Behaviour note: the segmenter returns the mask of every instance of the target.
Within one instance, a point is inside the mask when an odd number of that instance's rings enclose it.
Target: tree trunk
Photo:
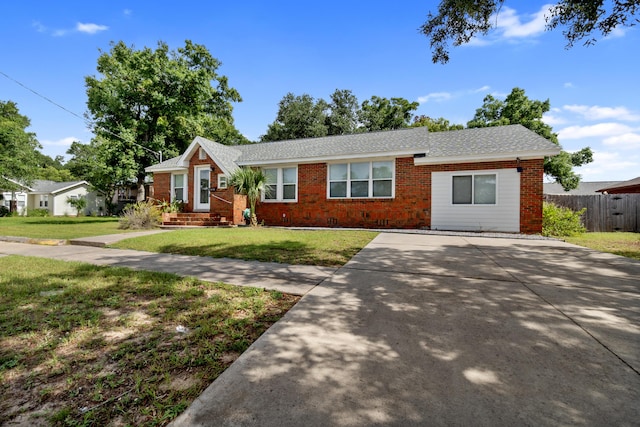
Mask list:
[[[145,190],[144,181],[138,181],[137,186],[137,196],[136,201],[139,202],[144,201],[146,198]]]

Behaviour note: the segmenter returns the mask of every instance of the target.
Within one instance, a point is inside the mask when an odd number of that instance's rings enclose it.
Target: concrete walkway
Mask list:
[[[304,295],[314,287],[335,272],[336,268],[284,264],[231,259],[154,253],[140,251],[102,248],[107,244],[111,244],[123,239],[161,232],[157,231],[100,236],[72,240],[70,245],[39,245],[4,241],[0,243],[0,256],[10,254],[41,257],[70,261],[84,262],[96,265],[103,265],[132,268],[133,269],[173,273],[182,276],[188,276],[212,282],[219,281],[240,286],[250,286],[300,295]]]
[[[483,425],[488,426],[637,425],[640,418],[640,262],[601,253],[556,241],[392,234],[381,234],[341,269],[305,295],[298,304],[264,334],[175,421],[173,426],[242,426]]]

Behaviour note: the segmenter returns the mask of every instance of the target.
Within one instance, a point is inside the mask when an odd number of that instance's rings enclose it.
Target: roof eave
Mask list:
[[[391,152],[382,151],[378,152],[360,153],[340,155],[322,156],[300,158],[284,159],[255,160],[249,161],[237,161],[236,163],[240,166],[256,166],[282,164],[322,163],[345,160],[379,158],[387,158],[410,157],[426,150],[419,148],[415,149]]]
[[[520,152],[472,155],[470,156],[453,156],[431,157],[427,156],[414,159],[414,165],[439,164],[472,163],[494,161],[525,160],[538,159],[559,154],[560,150],[550,150],[530,152]]]
[[[174,172],[179,171],[183,172],[187,170],[189,168],[184,166],[165,167],[157,168],[153,166],[149,167],[145,168],[145,172],[149,173],[164,172]]]

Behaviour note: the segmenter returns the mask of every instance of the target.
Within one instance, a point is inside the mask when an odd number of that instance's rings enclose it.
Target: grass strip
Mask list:
[[[252,228],[240,227],[236,228],[210,228],[177,230],[172,232],[127,239],[111,246],[116,248],[140,250],[151,252],[206,256],[217,258],[230,258],[292,264],[327,266],[342,266],[348,261],[377,235],[378,232],[341,230],[298,230],[262,227]]]
[[[590,232],[575,236],[564,238],[567,242],[600,251],[614,254],[634,259],[640,260],[640,234],[628,232]]]

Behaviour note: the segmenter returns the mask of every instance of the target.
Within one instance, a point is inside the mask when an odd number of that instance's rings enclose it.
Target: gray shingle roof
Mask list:
[[[201,137],[197,137],[196,139],[201,146],[206,149],[211,156],[216,159],[219,167],[222,168],[225,173],[233,173],[238,167],[237,160],[242,154],[239,148],[245,146],[228,146],[217,143]]]
[[[87,182],[82,180],[76,181],[62,182],[58,182],[46,180],[34,180],[33,184],[31,187],[35,193],[55,193],[59,191],[67,188],[76,186],[82,184],[87,184]]]
[[[560,152],[558,146],[520,125],[467,129],[453,131],[429,133],[424,127],[387,131],[273,142],[247,145],[236,147],[243,152],[236,162],[240,164],[253,164],[346,157],[425,153],[427,158],[443,158],[485,155],[512,154],[540,151],[548,154]]]
[[[173,169],[181,167],[180,162],[181,156],[178,156],[171,158],[162,162],[151,166],[144,169],[148,172],[158,171],[168,169]]]
[[[467,129],[452,131],[431,133],[424,127],[336,136],[321,137],[234,146],[227,146],[199,137],[194,140],[209,152],[211,156],[219,162],[219,166],[230,172],[243,165],[262,165],[275,163],[325,161],[329,159],[379,157],[386,156],[409,155],[425,153],[425,161],[434,162],[438,160],[491,158],[506,156],[514,157],[526,155],[540,157],[557,154],[560,150],[558,146],[520,125]],[[185,157],[177,157],[145,169],[149,172],[186,167]]]
[[[598,189],[598,191],[607,191],[615,189],[618,190],[627,187],[637,186],[640,185],[640,177],[636,177],[636,178],[626,181],[618,182],[603,186]]]

